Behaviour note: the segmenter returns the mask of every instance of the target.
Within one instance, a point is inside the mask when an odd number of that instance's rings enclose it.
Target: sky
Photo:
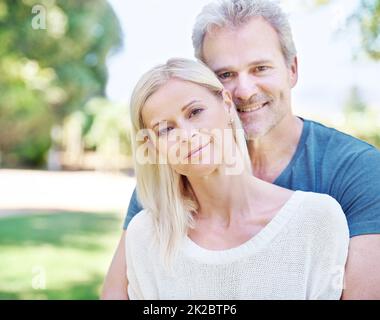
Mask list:
[[[380,109],[380,88],[379,84],[380,62],[371,61],[364,56],[357,60],[353,60],[353,52],[360,46],[358,35],[355,29],[345,27],[345,18],[355,7],[359,0],[334,0],[331,5],[312,9],[304,4],[311,0],[280,0],[279,3],[288,14],[298,55],[299,75],[298,83],[292,92],[292,103],[295,113],[302,116],[327,117],[339,118],[352,86],[358,86],[363,99],[370,106]],[[109,99],[120,102],[128,102],[134,86],[141,75],[155,65],[164,62],[171,57],[193,58],[193,51],[191,39],[191,31],[196,17],[204,5],[211,0],[142,0],[138,1],[122,0],[109,0],[119,18],[123,32],[123,48],[108,59],[109,77],[106,92]]]

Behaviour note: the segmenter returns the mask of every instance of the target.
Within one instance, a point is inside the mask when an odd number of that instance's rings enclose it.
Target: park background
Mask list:
[[[192,57],[191,30],[196,16],[208,0],[109,0],[0,0],[0,299],[97,299],[106,272],[121,233],[123,220],[135,182],[129,135],[128,100],[133,86],[142,72],[172,56]],[[297,115],[322,122],[380,147],[380,0],[281,0],[280,4],[289,15],[299,59],[299,81],[293,92],[293,108]]]

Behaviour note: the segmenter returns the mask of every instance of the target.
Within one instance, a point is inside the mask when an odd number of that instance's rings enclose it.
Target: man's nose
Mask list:
[[[237,105],[246,103],[253,96],[259,92],[258,88],[257,83],[255,79],[249,75],[244,74],[239,76],[237,79],[235,90],[233,92],[233,96],[234,100]]]

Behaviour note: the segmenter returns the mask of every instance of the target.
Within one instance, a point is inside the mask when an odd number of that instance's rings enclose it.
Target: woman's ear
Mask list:
[[[159,151],[157,145],[157,141],[155,136],[151,134],[144,136],[144,143],[146,147],[145,148],[148,152],[148,157],[152,157],[149,159],[157,159],[157,158],[159,155]],[[150,160],[155,164],[156,162],[156,160]]]
[[[153,137],[150,135],[148,135],[144,137],[144,143],[146,143],[148,147],[151,151],[155,151],[156,152],[157,150],[156,145],[154,139],[155,139],[154,135]]]
[[[222,90],[222,95],[224,103],[226,107],[226,111],[230,113],[231,109],[232,106],[233,108],[233,104],[232,97],[229,91],[225,89]]]

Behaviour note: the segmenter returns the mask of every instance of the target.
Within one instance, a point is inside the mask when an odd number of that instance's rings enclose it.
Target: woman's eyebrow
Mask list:
[[[154,124],[152,128],[153,129],[161,123],[167,121],[165,120],[160,120],[160,121]]]
[[[198,103],[202,101],[200,100],[194,99],[196,100],[192,100],[188,103],[184,105],[181,109],[182,112],[184,112],[184,111],[195,103]],[[157,122],[152,126],[152,130],[153,129],[162,122],[164,122],[167,120],[161,120]]]
[[[184,111],[193,104],[196,103],[200,102],[200,100],[193,100],[183,106],[181,110],[182,112]]]

